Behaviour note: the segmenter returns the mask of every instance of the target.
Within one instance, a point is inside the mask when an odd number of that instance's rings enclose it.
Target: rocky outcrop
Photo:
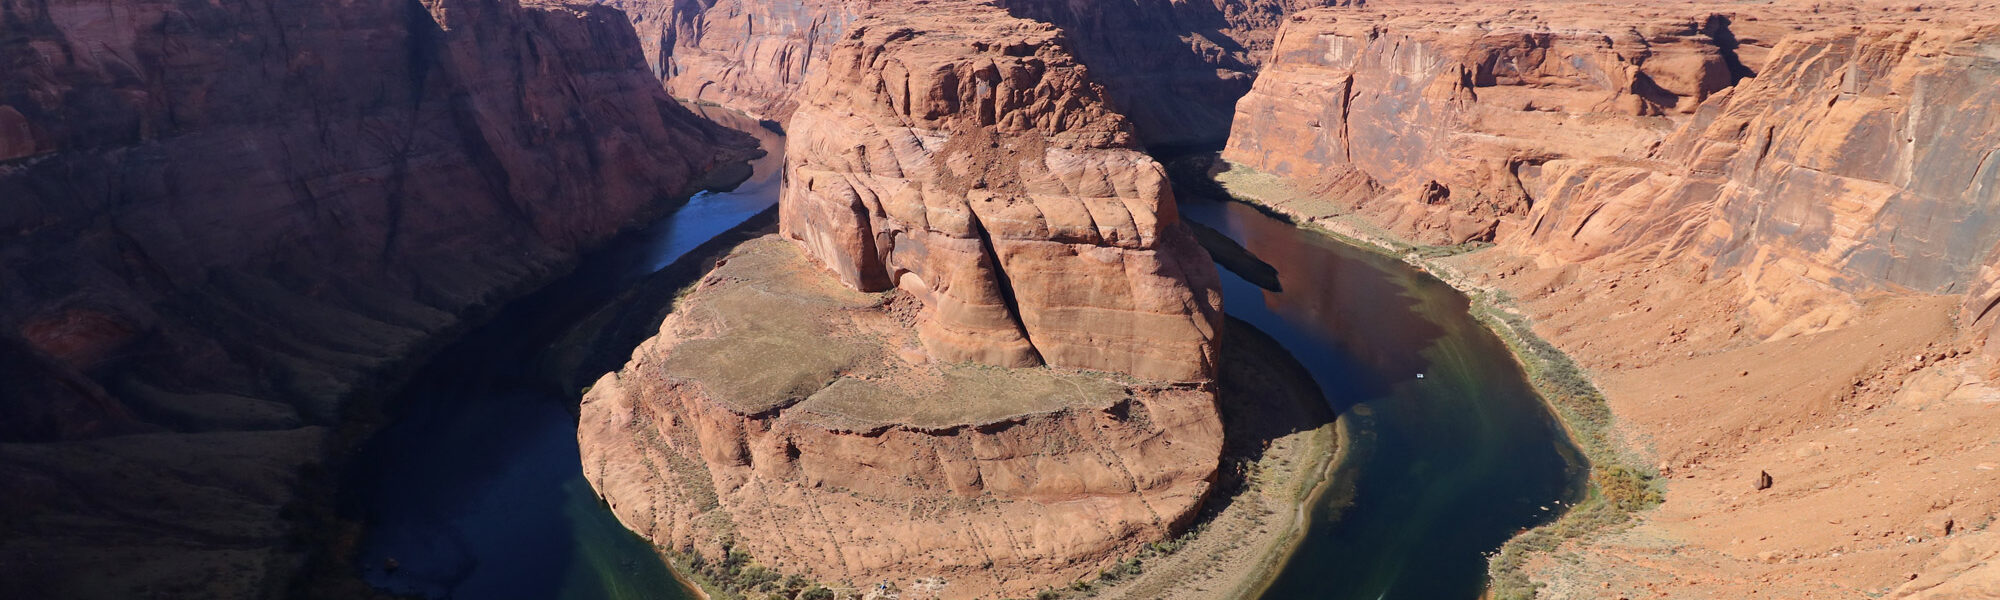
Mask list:
[[[1242,104],[1220,178],[1227,187],[1301,218],[1365,238],[1438,245],[1491,241],[1492,248],[1456,255],[1429,247],[1409,255],[1457,285],[1484,290],[1591,372],[1636,455],[1659,470],[1667,499],[1624,531],[1570,543],[1576,551],[1530,569],[1554,598],[1890,595],[1956,597],[1985,584],[1984,547],[1935,524],[1942,515],[1993,515],[1991,450],[1962,436],[2000,426],[1990,409],[1996,365],[1990,346],[2000,234],[1985,216],[2000,203],[1999,130],[2000,28],[1991,2],[1707,3],[1636,6],[1556,1],[1501,7],[1384,0],[1365,8],[1310,11],[1287,23],[1272,61]],[[1767,472],[1768,490],[1741,484]]]
[[[1089,67],[1147,144],[1156,146],[1218,144],[1226,137],[1235,101],[1246,92],[1283,16],[1306,7],[1347,4],[1349,0],[1238,0],[1097,2],[1084,0],[992,0],[1016,16],[1053,24],[1063,30],[1078,59]],[[816,60],[822,60],[856,19],[871,11],[922,11],[924,5],[895,0],[810,0],[790,4],[765,0],[602,0],[631,14],[647,47],[649,59],[675,96],[725,105],[765,118],[785,120],[800,103],[795,95]]]
[[[1157,147],[1218,145],[1227,138],[1237,100],[1247,93],[1285,15],[1311,7],[1362,4],[1357,0],[1225,0],[1104,2],[1093,0],[995,0],[1014,15],[1058,25],[1081,62],[1088,65],[1120,111],[1128,115],[1146,145]]]
[[[785,120],[797,106],[795,95],[806,79],[809,66],[822,60],[845,32],[877,0],[806,0],[799,2],[776,2],[769,0],[599,0],[605,4],[625,9],[640,34],[648,61],[674,97],[723,105],[764,119]]]
[[[740,551],[770,570],[871,587],[884,580],[913,591],[921,580],[942,583],[945,598],[1023,597],[1091,575],[1188,524],[1215,478],[1222,437],[1212,386],[1139,383],[1115,374],[1059,369],[1007,369],[924,361],[908,323],[908,297],[858,293],[828,279],[793,243],[770,235],[738,248],[678,303],[657,337],[644,343],[624,370],[600,378],[583,400],[579,436],[586,476],[625,525],[663,547],[712,560]]]
[[[1790,35],[1745,63],[1729,15],[1697,6],[1674,18],[1651,11],[1608,16],[1586,5],[1564,14],[1518,10],[1462,28],[1469,15],[1406,7],[1317,11],[1294,21],[1282,36],[1273,66],[1239,107],[1239,127],[1224,158],[1257,170],[1288,176],[1342,199],[1342,204],[1393,230],[1436,245],[1491,240],[1564,261],[1688,259],[1718,272],[1741,270],[1752,280],[1746,303],[1764,335],[1814,330],[1843,319],[1837,296],[1879,290],[1957,293],[1978,287],[2000,232],[1982,219],[1963,219],[1995,203],[2000,171],[1988,157],[2000,136],[1983,107],[1994,103],[1995,88],[1970,75],[1992,72],[1994,29],[1891,22],[1835,27]],[[1755,21],[1765,30],[1784,30],[1788,12]],[[1828,27],[1798,16],[1788,28]]]
[[[1062,44],[1056,29],[982,7],[960,7],[949,15],[978,23],[939,25],[927,20],[881,17],[858,24],[811,81],[793,121],[781,208],[781,229],[850,286],[868,293],[898,288],[921,302],[917,323],[926,352],[942,361],[975,361],[1013,367],[1039,364],[1125,372],[1146,378],[1177,381],[1212,379],[1220,299],[1214,267],[1177,215],[1162,167],[1137,149],[1132,131]]]
[[[1135,136],[1048,25],[1014,18],[988,4],[929,4],[921,14],[892,11],[858,20],[812,73],[790,127],[778,234],[740,246],[677,304],[661,330],[623,370],[600,380],[585,398],[580,435],[587,477],[627,526],[665,547],[710,558],[743,552],[767,567],[829,581],[935,586],[950,598],[1025,596],[1093,574],[1190,523],[1216,476],[1222,442],[1213,383],[1220,312],[1217,274],[1176,214],[1161,166],[1135,148]]]
[[[1359,209],[1395,230],[1439,245],[1492,239],[1502,218],[1524,216],[1533,199],[1516,172],[1565,156],[1644,155],[1670,124],[1662,115],[1691,113],[1705,98],[1735,83],[1739,70],[1725,44],[1727,19],[1702,14],[1605,22],[1582,18],[1549,24],[1542,13],[1506,12],[1474,6],[1324,10],[1301,15],[1286,28],[1256,90],[1237,107],[1237,126],[1224,158],[1262,171],[1305,180],[1317,188],[1343,194],[1347,210]]]
[[[734,140],[672,103],[644,69],[637,40],[622,13],[588,4],[479,0],[241,3],[34,0],[6,5],[0,86],[0,337],[0,485],[9,489],[0,526],[0,587],[16,597],[130,597],[149,590],[217,597],[246,597],[281,588],[298,552],[279,516],[304,465],[316,464],[345,403],[474,312],[557,272],[587,248],[684,193]]]

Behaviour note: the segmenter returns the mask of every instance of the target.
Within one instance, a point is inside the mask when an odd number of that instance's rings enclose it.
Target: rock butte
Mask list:
[[[626,524],[664,547],[713,557],[740,550],[775,568],[831,581],[891,582],[912,590],[919,579],[943,577],[946,597],[1021,597],[1089,576],[1190,523],[1216,476],[1222,441],[1213,382],[1220,299],[1214,267],[1176,216],[1161,166],[1134,148],[1134,135],[1046,24],[1014,18],[992,5],[930,4],[921,18],[889,12],[856,21],[806,82],[791,121],[779,233],[742,246],[690,293],[628,367],[599,381],[584,399],[580,437],[589,479]]]
[[[1050,365],[1126,372],[1141,377],[1174,381],[1212,379],[1215,337],[1221,317],[1214,266],[1178,218],[1163,169],[1135,146],[1130,127],[1101,100],[1102,92],[1056,40],[1057,29],[988,9],[962,9],[979,23],[937,25],[914,20],[874,19],[858,24],[809,83],[792,121],[780,217],[781,230],[853,288],[871,292],[894,288],[914,296],[924,308],[915,319],[926,351],[940,361],[972,360],[1002,366]]]
[[[908,355],[916,337],[888,299],[847,289],[809,262],[794,243],[769,235],[740,247],[678,306],[657,337],[643,345],[625,370],[601,378],[584,397],[579,435],[587,477],[626,526],[666,548],[713,557],[744,551],[767,567],[831,582],[892,582],[911,590],[918,578],[945,578],[945,597],[1017,597],[1086,577],[1188,524],[1211,486],[1222,445],[1213,387],[1142,383],[1108,373],[1062,369],[1009,369],[921,361]]]

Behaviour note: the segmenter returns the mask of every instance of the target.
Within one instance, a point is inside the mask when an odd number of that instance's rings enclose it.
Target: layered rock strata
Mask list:
[[[738,550],[779,571],[865,585],[890,580],[906,590],[943,583],[945,598],[1025,596],[1090,575],[1189,523],[1214,482],[1222,443],[1213,382],[1220,311],[1216,272],[1175,213],[1161,166],[1134,149],[1134,134],[1063,46],[1055,28],[970,2],[929,5],[922,15],[893,13],[863,18],[813,71],[790,130],[778,234],[741,246],[690,292],[623,371],[602,378],[585,398],[580,436],[588,478],[626,525],[664,547],[711,557]]]
[[[1213,265],[1178,218],[1162,167],[1137,149],[1130,126],[1102,101],[1102,91],[1066,51],[1053,27],[1007,17],[992,9],[962,9],[986,22],[938,28],[916,20],[878,19],[854,30],[817,74],[792,124],[780,228],[852,288],[871,292],[897,289],[914,296],[923,307],[915,319],[926,351],[936,359],[1013,366],[1049,365],[1125,372],[1162,381],[1211,379],[1220,299]]]
[[[316,465],[346,400],[431,343],[463,315],[562,269],[578,253],[684,193],[735,139],[674,105],[644,68],[637,40],[623,14],[600,6],[484,0],[247,4],[153,1],[82,3],[39,0],[6,5],[0,83],[0,297],[0,486],[7,489],[0,531],[0,590],[13,597],[128,597],[153,593],[243,598],[282,588],[299,552],[280,517],[305,465]]]
[[[1219,144],[1226,136],[1235,100],[1246,92],[1283,16],[1306,7],[1348,4],[1348,0],[1238,0],[1097,2],[1082,0],[993,0],[1015,16],[1050,23],[1064,30],[1078,59],[1091,67],[1122,112],[1129,114],[1143,140],[1151,145]],[[811,0],[794,4],[761,0],[601,0],[628,11],[641,33],[650,60],[676,97],[721,104],[766,118],[785,120],[801,103],[795,95],[816,60],[823,59],[854,21],[868,11],[924,10],[924,5],[903,0]]]
[[[805,82],[808,68],[824,59],[850,25],[878,0],[806,0],[799,2],[775,2],[768,0],[600,0],[605,4],[622,8],[634,21],[649,63],[674,97],[726,106],[762,118],[784,121],[797,106],[795,94]]]
[[[1588,4],[1569,12],[1449,10],[1421,5],[1320,11],[1297,19],[1281,39],[1274,64],[1239,108],[1239,127],[1224,155],[1229,161],[1315,186],[1394,231],[1434,244],[1497,240],[1574,263],[1613,255],[1661,261],[1681,257],[1771,280],[1746,298],[1763,334],[1823,326],[1840,318],[1817,307],[1825,296],[1786,297],[1794,276],[1841,294],[1887,289],[1951,294],[1985,287],[1980,266],[1993,262],[2000,231],[1981,219],[1937,218],[1978,213],[1994,201],[2000,168],[1988,157],[2000,134],[1987,109],[1996,102],[1992,27],[1883,22],[1837,26],[1778,11],[1758,23],[1764,29],[1802,29],[1746,63],[1723,7],[1613,15]]]
[[[1234,162],[1281,176],[1309,179],[1397,230],[1440,245],[1492,239],[1502,218],[1524,216],[1533,201],[1517,173],[1563,157],[1643,156],[1660,142],[1672,122],[1661,115],[1691,113],[1707,97],[1734,84],[1745,68],[1726,44],[1728,19],[1704,15],[1613,20],[1582,15],[1550,24],[1542,12],[1503,12],[1474,6],[1465,8],[1325,10],[1300,15],[1282,33],[1272,60],[1252,94],[1237,106],[1237,126],[1224,157]]]
[[[1359,0],[1228,0],[1105,2],[1090,0],[995,0],[1014,15],[1054,24],[1064,30],[1079,60],[1091,68],[1121,112],[1127,114],[1147,145],[1164,148],[1211,146],[1226,141],[1236,101],[1247,93],[1285,15],[1305,8],[1359,4]]]
[[[1211,486],[1222,444],[1212,386],[1140,383],[1116,374],[1065,369],[1009,369],[925,361],[910,326],[906,296],[858,293],[829,278],[789,241],[771,235],[742,245],[677,305],[658,336],[642,345],[625,369],[600,379],[584,398],[579,436],[586,476],[625,525],[665,548],[714,558],[740,550],[770,569],[865,586],[888,580],[909,591],[921,580],[942,579],[944,598],[1019,597],[1087,576],[1187,524]]]
[[[1505,292],[1546,337],[1593,371],[1634,450],[1664,475],[1668,501],[1632,529],[1566,546],[1567,557],[1532,568],[1555,599],[1651,594],[1698,597],[1946,594],[1969,558],[1953,520],[1990,518],[2000,507],[1988,491],[1999,456],[1975,437],[1997,425],[1990,322],[2000,231],[1984,216],[2000,203],[2000,169],[1990,157],[2000,145],[2000,30],[1992,3],[1707,3],[1638,7],[1567,1],[1506,8],[1388,1],[1301,14],[1282,31],[1273,60],[1239,108],[1224,183],[1298,217],[1356,235],[1437,245],[1485,240],[1496,247],[1427,263],[1461,285]]]

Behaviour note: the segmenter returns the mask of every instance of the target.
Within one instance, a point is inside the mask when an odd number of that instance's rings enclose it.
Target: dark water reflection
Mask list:
[[[1384,599],[1445,600],[1478,598],[1485,588],[1486,556],[1518,531],[1549,520],[1581,494],[1584,471],[1573,447],[1528,385],[1502,342],[1470,316],[1468,300],[1451,287],[1398,261],[1354,248],[1272,217],[1243,203],[1214,201],[1183,191],[1182,216],[1222,232],[1277,270],[1281,292],[1264,290],[1227,271],[1222,274],[1228,312],[1277,338],[1315,376],[1342,420],[1348,457],[1312,510],[1308,536],[1263,596],[1268,599]]]
[[[1272,335],[1311,371],[1344,421],[1348,459],[1314,507],[1307,537],[1263,597],[1271,599],[1471,599],[1484,587],[1485,556],[1515,532],[1553,517],[1560,501],[1578,497],[1583,475],[1570,444],[1525,383],[1503,345],[1469,316],[1463,295],[1399,262],[1346,246],[1235,203],[1206,201],[1183,191],[1182,215],[1220,231],[1277,269],[1281,292],[1267,291],[1224,272],[1229,313]],[[645,541],[623,529],[583,481],[575,438],[574,389],[547,376],[548,352],[577,326],[624,300],[618,297],[692,249],[776,203],[783,139],[739,118],[732,125],[761,137],[773,154],[757,161],[754,177],[732,193],[699,195],[672,215],[588,258],[575,274],[521,301],[438,356],[394,401],[399,419],[372,437],[345,478],[343,509],[369,522],[358,567],[370,583],[394,593],[454,598],[691,598]]]
[[[770,207],[777,199],[783,138],[733,113],[705,115],[759,137],[770,154],[754,162],[755,175],[730,193],[701,193],[670,215],[586,258],[574,274],[506,307],[500,315],[435,357],[393,401],[398,421],[375,434],[363,448],[344,481],[342,509],[368,522],[359,565],[367,582],[390,592],[437,598],[622,598],[679,600],[695,597],[679,584],[648,543],[624,529],[601,504],[582,476],[573,413],[576,390],[553,384],[542,368],[545,352],[572,327],[618,299],[618,294],[710,239]]]

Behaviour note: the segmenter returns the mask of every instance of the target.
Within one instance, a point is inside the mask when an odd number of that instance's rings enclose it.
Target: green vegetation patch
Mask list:
[[[1535,388],[1556,413],[1571,438],[1592,465],[1588,496],[1553,522],[1528,531],[1505,544],[1489,561],[1490,597],[1499,600],[1527,600],[1535,597],[1540,586],[1527,576],[1525,565],[1532,554],[1554,552],[1564,541],[1602,532],[1629,523],[1635,513],[1656,506],[1665,499],[1656,473],[1643,466],[1617,439],[1613,415],[1603,395],[1570,357],[1532,332],[1526,318],[1499,307],[1508,300],[1503,294],[1481,294],[1475,298],[1473,315],[1495,332],[1515,353]]]
[[[1526,574],[1526,563],[1534,553],[1554,552],[1564,541],[1600,533],[1631,522],[1634,514],[1663,502],[1663,488],[1654,471],[1629,452],[1617,436],[1613,414],[1600,390],[1592,383],[1588,373],[1554,345],[1534,334],[1528,319],[1507,309],[1513,301],[1504,294],[1464,290],[1473,296],[1473,315],[1503,340],[1517,358],[1536,391],[1552,409],[1591,467],[1587,496],[1554,521],[1515,537],[1492,556],[1489,564],[1490,598],[1505,600],[1533,599],[1539,588]],[[1176,184],[1225,200],[1243,201],[1281,220],[1331,236],[1350,244],[1395,257],[1434,273],[1429,261],[1488,248],[1491,243],[1477,242],[1448,246],[1415,245],[1353,215],[1348,209],[1298,190],[1287,179],[1210,157],[1192,157],[1168,165]],[[1328,227],[1321,222],[1337,223],[1345,232]]]

